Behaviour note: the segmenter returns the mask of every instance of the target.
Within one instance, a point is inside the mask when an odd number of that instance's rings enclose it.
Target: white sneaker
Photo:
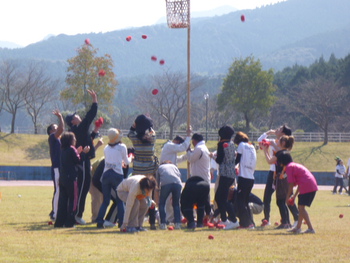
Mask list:
[[[225,222],[224,221],[225,225],[225,230],[234,229],[238,228],[239,227],[239,223],[237,220],[235,223],[228,220]]]
[[[105,220],[103,224],[104,227],[115,227],[115,224],[109,221]]]
[[[82,225],[86,225],[86,221],[83,219],[79,217],[75,216],[75,220],[78,224]]]
[[[315,234],[315,230],[313,229],[308,229],[303,232],[301,233],[304,234]]]
[[[166,230],[166,224],[165,223],[161,223],[159,227],[160,230]]]
[[[178,230],[181,229],[181,223],[175,223],[174,229]]]
[[[292,226],[292,228],[296,228],[296,227],[298,223],[298,221],[295,221]]]

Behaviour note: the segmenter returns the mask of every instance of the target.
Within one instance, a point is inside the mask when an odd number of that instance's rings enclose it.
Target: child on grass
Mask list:
[[[308,229],[302,233],[309,234],[314,234],[315,232],[311,223],[311,221],[305,207],[306,206],[310,207],[313,200],[318,189],[317,183],[315,178],[311,172],[307,168],[300,164],[293,162],[291,155],[286,151],[282,151],[277,156],[277,161],[280,165],[284,167],[287,175],[289,186],[287,197],[291,196],[294,186],[297,185],[297,189],[294,195],[288,201],[288,203],[294,203],[295,198],[299,193],[298,200],[298,206],[299,214],[298,223],[295,227],[287,231],[297,234],[301,233],[301,227],[303,220],[307,223]]]

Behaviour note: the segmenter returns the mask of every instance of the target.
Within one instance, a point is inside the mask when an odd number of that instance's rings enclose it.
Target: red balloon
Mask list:
[[[131,41],[132,37],[131,36],[127,36],[126,39],[128,42]]]
[[[157,57],[156,56],[152,56],[151,59],[153,61],[157,61]]]
[[[144,39],[147,39],[147,35],[142,35],[143,40]]]
[[[228,143],[224,143],[223,146],[225,148],[229,147],[229,144]]]
[[[98,75],[102,77],[106,75],[106,74],[105,70],[101,69],[101,71],[100,69]]]
[[[245,16],[243,15],[241,15],[241,21],[244,22],[245,22]]]
[[[163,59],[159,61],[159,63],[160,65],[164,65],[165,63],[165,61]]]
[[[86,45],[90,45],[90,39],[86,38],[88,39],[85,39],[85,43]]]
[[[159,91],[157,90],[159,89],[153,89],[152,92],[153,95],[157,95]]]

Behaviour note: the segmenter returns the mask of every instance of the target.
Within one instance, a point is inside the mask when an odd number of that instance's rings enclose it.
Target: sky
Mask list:
[[[57,35],[61,34],[74,35],[81,33],[92,33],[107,32],[130,27],[138,27],[152,25],[156,23],[159,19],[166,16],[166,0],[59,0],[0,0],[0,41],[5,41],[14,43],[23,46],[40,41],[49,35]],[[207,11],[219,7],[228,5],[240,10],[251,9],[265,5],[285,1],[283,0],[190,0],[191,12]]]

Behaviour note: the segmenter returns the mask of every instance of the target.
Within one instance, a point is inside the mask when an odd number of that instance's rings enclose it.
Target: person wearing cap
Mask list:
[[[82,152],[81,157],[80,164],[82,168],[78,174],[78,186],[79,190],[78,203],[77,213],[75,217],[77,223],[82,224],[82,225],[86,224],[85,220],[82,218],[85,206],[86,197],[90,187],[91,177],[91,164],[90,160],[95,157],[95,150],[89,130],[92,122],[96,116],[98,108],[97,99],[97,94],[91,90],[87,90],[92,98],[92,104],[89,110],[83,119],[75,113],[66,116],[65,120],[70,129],[75,135],[77,141],[76,143],[77,147],[82,146],[84,149],[87,145],[91,150],[87,153]]]
[[[344,187],[346,192],[346,189],[343,184],[343,178],[346,173],[346,169],[343,163],[342,159],[341,159],[338,157],[336,157],[335,160],[337,164],[336,167],[336,171],[334,177],[335,175],[335,184],[333,190],[333,194],[336,194],[337,192],[337,187],[340,186],[338,194],[342,194],[342,190]]]
[[[111,127],[108,131],[109,144],[104,148],[105,163],[104,167],[104,171],[101,179],[102,185],[103,201],[100,208],[96,221],[98,228],[103,228],[106,226],[110,226],[112,225],[107,225],[104,219],[105,214],[110,202],[111,198],[111,191],[116,191],[117,187],[122,181],[124,177],[122,167],[123,165],[127,165],[131,162],[131,158],[128,158],[127,153],[127,149],[126,145],[121,142],[122,134],[121,136],[120,130]],[[118,222],[121,227],[124,215],[124,206],[122,201],[117,197],[116,201],[118,209]]]
[[[262,134],[258,139],[258,143],[266,143],[269,145],[268,150],[271,157],[280,149],[278,146],[278,141],[282,135],[292,136],[292,130],[287,125],[283,125],[278,128],[274,130],[270,130]],[[274,181],[273,177],[276,171],[276,164],[270,164],[270,169],[267,175],[266,184],[265,186],[263,199],[264,205],[264,216],[261,226],[270,225],[271,198],[275,190]],[[288,207],[292,214],[295,222],[298,220],[298,210],[296,206],[289,206]],[[269,138],[269,136],[275,136],[275,138]]]
[[[59,110],[53,110],[53,114],[58,117],[59,121],[58,125],[56,124],[50,124],[47,128],[47,133],[49,137],[48,140],[50,154],[51,164],[51,176],[53,181],[54,187],[54,191],[52,201],[52,209],[49,215],[51,220],[55,220],[57,214],[59,195],[59,177],[60,173],[59,170],[60,166],[60,162],[61,146],[60,137],[63,132],[65,127],[64,122],[62,115]]]
[[[187,151],[186,158],[190,165],[190,176],[187,180],[180,199],[181,209],[183,215],[187,220],[187,229],[194,229],[197,227],[203,227],[203,221],[206,208],[209,204],[210,182],[210,153],[201,134],[195,133],[192,137],[193,150],[189,149]],[[197,224],[195,223],[194,216],[194,205],[197,204]]]

